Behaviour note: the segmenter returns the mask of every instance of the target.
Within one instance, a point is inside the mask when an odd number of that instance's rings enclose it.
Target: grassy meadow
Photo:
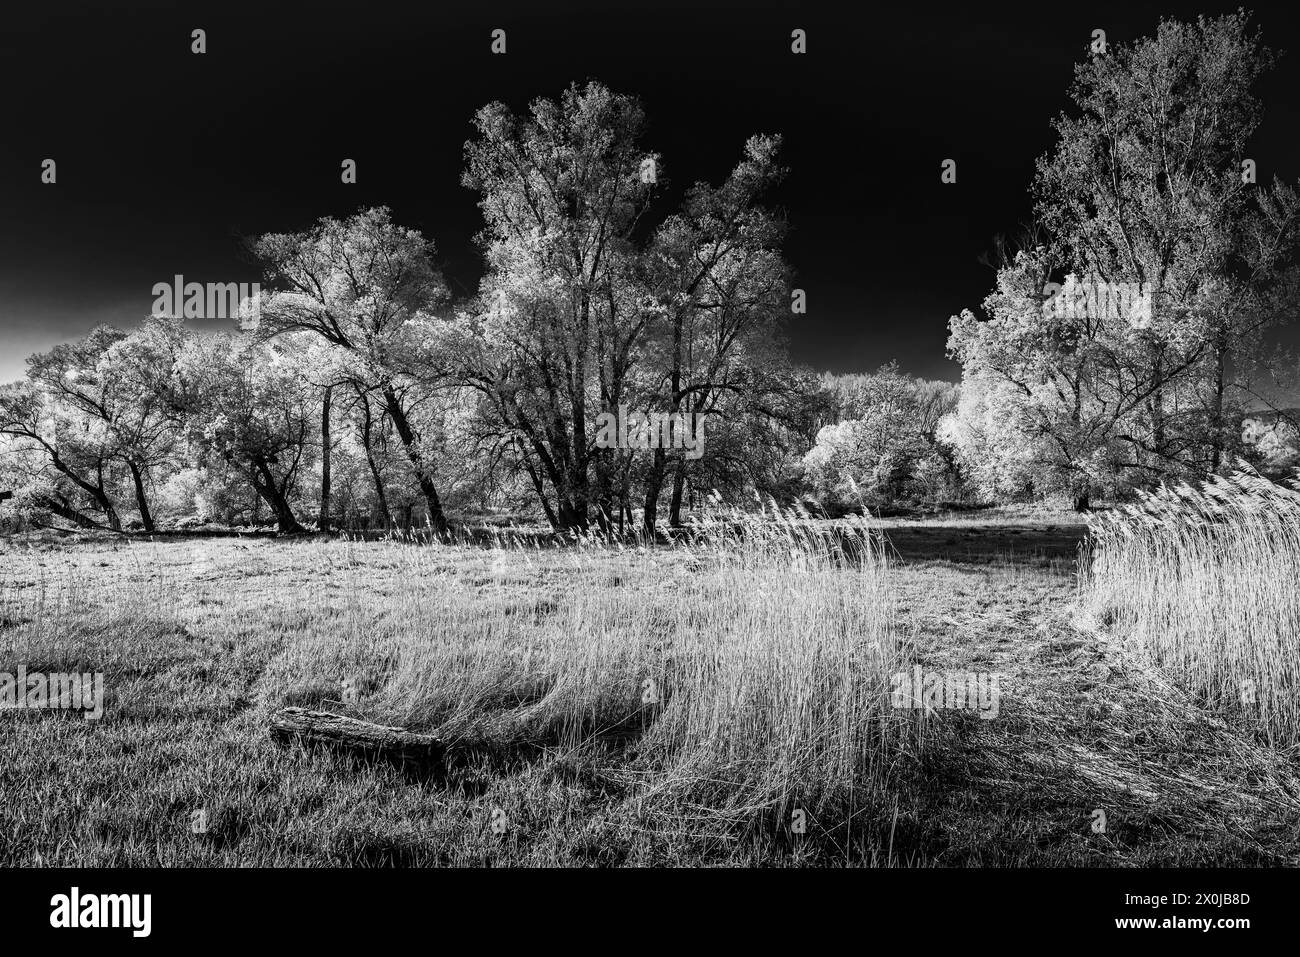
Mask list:
[[[1073,515],[1001,511],[980,516],[829,524],[779,518],[723,527],[679,546],[485,546],[312,539],[15,535],[0,543],[0,671],[105,672],[106,703],[102,721],[55,709],[0,712],[0,864],[63,866],[216,865],[318,866],[853,865],[883,866],[1297,864],[1300,776],[1284,748],[1218,708],[1139,633],[1153,611],[1120,613],[1122,568],[1108,548],[1090,553],[1099,581],[1081,580],[1075,558],[1085,529]],[[286,705],[334,711],[442,736],[452,758],[436,780],[332,752],[271,742],[268,717]],[[890,677],[914,669],[1000,674],[1000,707],[992,720],[968,710],[894,708]]]

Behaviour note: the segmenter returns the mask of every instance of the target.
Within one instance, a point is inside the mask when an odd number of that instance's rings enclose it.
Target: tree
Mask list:
[[[1161,478],[1219,467],[1239,432],[1240,414],[1268,325],[1291,306],[1276,298],[1297,233],[1296,191],[1277,182],[1259,190],[1241,174],[1249,136],[1257,126],[1259,107],[1252,90],[1273,59],[1240,13],[1188,24],[1162,20],[1156,35],[1079,64],[1071,94],[1077,113],[1057,118],[1058,145],[1039,161],[1035,185],[1036,215],[1048,240],[1002,262],[996,291],[985,301],[986,322],[966,312],[951,321],[949,352],[963,363],[963,381],[997,379],[1011,391],[980,387],[981,395],[1013,395],[1018,406],[1008,419],[1029,428],[1027,439],[1049,453],[1037,485],[1069,489],[1081,508],[1102,485],[1148,484]]]
[[[590,520],[593,419],[596,379],[608,398],[619,396],[628,358],[648,319],[636,297],[627,297],[618,279],[632,250],[632,233],[661,175],[658,159],[640,147],[645,117],[638,101],[592,83],[568,88],[558,102],[542,98],[532,101],[527,118],[517,118],[500,102],[483,107],[473,119],[476,136],[466,144],[465,186],[477,190],[486,225],[482,240],[489,271],[481,284],[483,361],[470,377],[517,439],[515,446],[540,493],[547,487],[554,504],[542,500],[554,524],[562,528],[585,528]]]
[[[224,335],[192,340],[178,358],[177,375],[184,383],[185,416],[191,437],[204,461],[223,463],[239,471],[271,509],[280,533],[304,532],[292,508],[296,485],[309,459],[315,425],[314,391],[301,365],[301,352],[306,352],[302,339],[260,343],[248,337]]]
[[[1126,368],[1125,341],[1123,318],[1107,317],[1090,310],[1059,310],[1046,307],[1049,267],[1042,249],[1016,254],[1015,262],[998,270],[998,288],[985,299],[984,310],[989,319],[980,321],[968,310],[950,321],[949,353],[963,364],[962,397],[957,414],[977,419],[945,432],[958,448],[958,455],[986,491],[1029,485],[1039,492],[1065,491],[1072,495],[1077,507],[1086,509],[1090,495],[1121,469],[1115,439],[1141,399]],[[1019,469],[1013,469],[1014,481],[1001,476],[1006,461],[1018,461],[1021,449],[1032,449],[1037,465],[1031,482],[1021,478]],[[1015,450],[1005,461],[996,447],[1004,443]]]
[[[774,346],[774,326],[785,303],[785,268],[779,257],[780,223],[757,205],[758,198],[780,175],[775,138],[751,138],[741,163],[720,187],[696,184],[679,214],[663,222],[646,243],[638,226],[664,177],[660,158],[639,145],[645,120],[637,100],[593,83],[568,88],[558,101],[534,100],[526,117],[517,117],[499,103],[483,108],[475,118],[476,137],[467,144],[465,184],[478,191],[487,226],[482,238],[488,267],[476,309],[458,317],[442,337],[445,354],[455,355],[461,380],[481,395],[483,422],[497,422],[494,449],[515,459],[552,523],[558,528],[586,528],[594,505],[598,524],[606,528],[628,511],[629,484],[638,472],[644,483],[644,525],[653,530],[670,462],[675,466],[670,519],[677,523],[688,467],[685,457],[655,448],[646,470],[633,469],[633,451],[597,447],[594,419],[625,406],[667,414],[720,415],[761,408],[764,369],[777,378],[782,357]]]
[[[0,386],[0,437],[6,438],[6,462],[14,477],[5,481],[16,485],[15,496],[17,507],[51,513],[85,528],[121,529],[121,522],[111,495],[110,460],[104,453],[98,431],[91,436],[88,419],[70,414],[66,404],[54,412],[46,394],[31,382],[19,382]]]
[[[1041,429],[1041,421],[1030,397],[1001,376],[963,376],[957,409],[941,420],[936,433],[942,447],[952,449],[965,481],[988,500],[1004,501],[1042,492],[1069,489],[1073,478],[1077,488],[1085,485],[1073,471],[1075,461],[1079,471],[1087,471],[1088,462],[1068,453],[1069,443],[1063,449],[1053,441],[1051,432]],[[1091,473],[1093,484],[1105,478],[1106,468],[1094,468]]]
[[[654,367],[660,378],[651,392],[669,412],[694,416],[733,417],[771,407],[768,398],[781,390],[789,366],[778,332],[788,307],[788,271],[779,251],[785,232],[784,222],[758,202],[786,173],[778,162],[780,138],[755,136],[746,143],[742,160],[718,188],[701,181],[689,190],[681,212],[667,220],[656,233],[649,251],[653,279],[652,292],[663,358]],[[656,449],[645,492],[645,527],[654,528],[656,504],[669,456],[663,449]],[[669,524],[680,525],[680,510],[690,459],[675,455]]]
[[[936,435],[942,417],[955,405],[957,388],[950,383],[931,382],[904,375],[893,361],[871,375],[825,376],[823,388],[829,393],[838,420],[819,429],[814,446],[803,458],[804,475],[817,496],[839,507],[879,507],[905,500],[918,500],[950,490],[953,483],[944,479],[944,472],[955,478]]]
[[[128,469],[133,494],[144,532],[153,532],[156,524],[148,500],[148,491],[159,474],[166,474],[178,467],[176,440],[183,426],[177,408],[171,400],[172,372],[189,335],[179,320],[150,317],[139,327],[108,348],[99,365],[98,374],[117,397],[110,423],[115,453]]]
[[[140,343],[117,329],[102,325],[77,342],[61,345],[29,359],[26,382],[5,387],[0,397],[0,433],[15,441],[15,452],[38,453],[23,456],[31,485],[27,498],[31,504],[85,527],[105,527],[115,531],[123,529],[118,503],[123,464],[135,480],[136,500],[146,527],[152,526],[144,489],[145,474],[158,450],[165,423],[131,371],[133,351]]]
[[[395,225],[386,206],[362,211],[342,222],[324,217],[311,229],[298,233],[263,235],[252,244],[252,251],[261,263],[269,291],[259,305],[261,321],[269,334],[297,331],[311,332],[346,356],[346,379],[378,398],[401,440],[426,504],[429,523],[441,534],[447,527],[433,473],[432,454],[416,424],[416,408],[426,395],[407,363],[407,356],[419,347],[411,341],[412,325],[446,297],[446,288],[432,261],[435,247],[417,231]]]

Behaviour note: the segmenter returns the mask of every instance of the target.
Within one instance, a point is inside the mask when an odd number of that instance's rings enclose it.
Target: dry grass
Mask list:
[[[1002,706],[997,720],[982,721],[968,714],[945,714],[926,724],[924,746],[896,782],[900,801],[894,848],[903,863],[955,866],[1254,866],[1300,863],[1300,784],[1293,761],[1239,733],[1166,678],[1139,650],[1116,640],[1075,607],[1075,569],[1012,563],[931,561],[893,570],[900,625],[923,665],[940,670],[983,670],[1002,673]]]
[[[1055,520],[972,537],[960,528],[881,542],[878,527],[830,534],[818,523],[769,517],[756,523],[727,520],[675,547],[443,547],[394,542],[107,539],[89,536],[0,540],[0,666],[107,672],[107,715],[98,723],[56,710],[0,713],[0,865],[464,865],[1183,865],[1300,863],[1300,787],[1293,761],[1213,713],[1130,646],[1077,610],[1073,546]],[[269,712],[284,705],[319,706],[445,735],[459,757],[438,781],[324,752],[274,746],[266,731]],[[993,721],[965,711],[888,710],[888,675],[911,669],[1001,673],[1001,708]],[[194,811],[207,811],[207,831],[191,832]],[[1098,808],[1108,815],[1106,830],[1093,830]],[[803,810],[806,834],[790,827]]]
[[[474,863],[492,859],[521,863],[634,862],[867,859],[860,828],[884,807],[890,764],[913,737],[913,719],[888,707],[889,675],[902,668],[903,651],[892,627],[879,543],[862,527],[833,537],[779,519],[702,528],[681,548],[436,548],[391,543],[135,543],[106,558],[101,548],[29,552],[34,578],[7,582],[0,596],[6,624],[0,670],[105,671],[108,714],[99,725],[57,712],[19,712],[0,730],[25,758],[0,772],[6,794],[4,829],[28,838],[9,850],[10,861],[106,862],[309,862]],[[345,759],[280,751],[264,738],[268,711],[287,704],[327,707],[442,735],[460,757],[449,782],[394,782],[386,769],[348,770]],[[360,815],[400,820],[381,837],[398,845],[389,856],[312,842],[309,820],[333,834]],[[191,838],[182,826],[196,807],[219,820],[219,841]],[[435,834],[422,830],[430,800],[437,806]],[[803,811],[805,835],[792,833],[794,811]],[[508,840],[486,825],[500,815]]]
[[[1257,730],[1272,746],[1293,747],[1300,743],[1300,526],[1300,493],[1243,469],[1230,477],[1217,477],[1198,488],[1182,485],[1142,497],[1140,503],[1104,513],[1093,520],[1091,570],[1084,583],[1095,613],[1122,634],[1134,637],[1156,662],[1209,707]]]

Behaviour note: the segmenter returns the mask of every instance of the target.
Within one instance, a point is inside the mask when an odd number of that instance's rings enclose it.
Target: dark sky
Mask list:
[[[520,110],[536,95],[555,96],[570,82],[593,78],[643,99],[651,125],[646,147],[662,152],[673,204],[687,182],[722,179],[752,132],[782,132],[791,173],[776,198],[792,225],[787,252],[810,308],[791,329],[794,358],[833,371],[869,370],[894,357],[916,374],[956,378],[959,370],[943,356],[948,316],[983,299],[993,274],[976,260],[998,232],[1013,232],[1029,215],[1028,187],[1035,159],[1052,144],[1049,120],[1064,107],[1072,69],[1097,27],[1113,42],[1152,33],[1161,14],[1185,18],[1228,11],[1234,4],[1117,3],[943,6],[727,2],[430,2],[415,4],[355,3],[132,5],[31,4],[5,9],[0,35],[0,382],[18,378],[28,353],[80,335],[101,321],[128,326],[150,312],[153,284],[179,273],[197,282],[255,281],[257,272],[241,257],[238,236],[308,227],[316,218],[381,203],[434,240],[454,289],[472,290],[481,270],[472,237],[481,225],[474,194],[460,185],[462,150],[474,110],[497,98]],[[1300,176],[1300,34],[1295,15],[1258,11],[1267,44],[1291,51],[1263,90],[1266,115],[1252,151],[1262,179]],[[808,54],[790,53],[790,31],[797,26],[808,32]],[[940,183],[940,162],[949,156],[959,163],[956,185]],[[507,30],[507,55],[489,53],[491,30]],[[191,29],[207,30],[208,53],[190,54]],[[358,184],[339,182],[344,157],[358,161]],[[40,184],[41,161],[57,161],[57,184]]]

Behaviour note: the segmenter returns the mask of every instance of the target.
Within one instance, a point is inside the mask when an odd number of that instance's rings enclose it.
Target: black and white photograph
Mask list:
[[[435,948],[464,897],[558,895],[549,913],[645,907],[649,873],[683,899],[737,890],[729,918],[756,931],[800,894],[827,916],[835,893],[959,943],[967,906],[1004,940],[1039,940],[1028,915],[1060,934],[1252,945],[1259,930],[1286,927],[1300,840],[1300,11],[1181,0],[1023,5],[520,2],[22,4],[0,11],[0,894],[6,928],[76,944],[203,940],[204,901],[222,893],[265,922],[303,906],[372,914],[377,944],[427,917]],[[668,908],[646,936],[673,934]]]

